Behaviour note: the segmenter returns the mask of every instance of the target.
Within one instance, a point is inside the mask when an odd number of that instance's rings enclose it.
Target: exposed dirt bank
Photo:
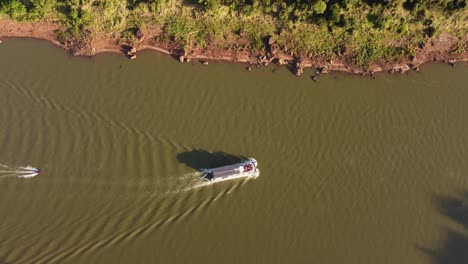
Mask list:
[[[119,34],[93,34],[90,42],[84,44],[71,41],[58,41],[56,31],[61,28],[54,21],[37,23],[12,21],[3,18],[0,22],[0,38],[13,37],[21,37],[42,39],[50,41],[56,45],[70,51],[75,56],[92,56],[99,53],[108,52],[117,52],[126,54],[130,59],[135,59],[137,51],[149,49],[170,55],[183,62],[188,62],[192,60],[199,60],[205,64],[212,60],[219,61],[219,60],[236,62],[248,64],[247,68],[266,66],[272,63],[280,65],[286,65],[298,76],[302,74],[304,68],[316,68],[317,74],[333,71],[339,71],[372,76],[375,72],[386,71],[393,73],[403,73],[409,70],[419,70],[419,65],[426,62],[444,62],[452,65],[456,62],[468,61],[468,46],[468,36],[462,39],[445,34],[441,34],[435,38],[429,39],[417,49],[414,57],[396,62],[386,62],[376,63],[365,67],[354,65],[345,53],[333,60],[327,60],[315,57],[299,58],[295,57],[286,50],[280,50],[273,38],[266,39],[267,52],[262,52],[243,49],[241,43],[229,43],[234,48],[224,49],[217,48],[215,43],[203,49],[189,49],[183,50],[169,44],[156,41],[161,34],[161,30],[147,27],[138,30],[133,41],[122,39]]]

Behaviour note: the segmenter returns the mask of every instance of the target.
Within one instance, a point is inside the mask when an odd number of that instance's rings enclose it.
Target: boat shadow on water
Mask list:
[[[247,159],[246,157],[239,155],[234,155],[226,153],[221,151],[211,152],[205,150],[198,149],[179,153],[177,156],[178,161],[195,170],[200,171],[204,169],[218,167],[238,163]]]
[[[464,264],[468,263],[468,191],[455,196],[435,196],[435,203],[440,214],[462,227],[461,230],[455,230],[452,228],[446,228],[446,238],[438,247],[438,249],[426,248],[419,248],[425,253],[431,257],[434,263],[439,264]]]

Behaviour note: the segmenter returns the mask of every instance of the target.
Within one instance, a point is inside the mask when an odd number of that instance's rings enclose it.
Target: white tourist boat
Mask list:
[[[204,178],[212,182],[217,182],[235,179],[240,178],[255,178],[259,176],[259,170],[257,167],[257,162],[254,158],[249,158],[249,159],[240,163],[214,168],[206,169],[202,170],[203,178]]]

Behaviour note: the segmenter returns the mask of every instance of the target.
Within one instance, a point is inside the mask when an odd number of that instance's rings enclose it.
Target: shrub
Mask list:
[[[398,33],[403,34],[407,34],[408,32],[408,23],[406,21],[402,21],[397,30]]]
[[[439,29],[434,26],[429,26],[426,30],[426,32],[430,38],[431,38],[438,34],[439,33]]]
[[[327,14],[327,19],[330,25],[342,25],[342,23],[340,13],[340,9],[339,5],[335,3],[336,4],[331,5],[330,9],[328,10],[327,11],[326,16]]]
[[[202,21],[198,21],[190,17],[184,16],[178,16],[168,20],[164,28],[164,32],[173,42],[182,47],[199,46],[206,46],[205,38],[207,37],[206,24]]]
[[[221,5],[220,0],[199,0],[198,2],[203,6],[205,10],[214,10],[220,7],[220,3]]]
[[[364,44],[358,52],[355,57],[355,62],[357,65],[368,66],[370,63],[375,61],[379,59],[384,55],[384,51],[377,41],[369,40],[368,41],[368,42]]]
[[[132,43],[135,41],[135,37],[136,29],[134,28],[128,28],[130,29],[126,29],[123,31],[121,33],[122,38],[123,38]]]

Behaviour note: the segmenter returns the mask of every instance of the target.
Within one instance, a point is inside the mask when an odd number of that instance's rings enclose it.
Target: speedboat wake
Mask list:
[[[25,178],[29,178],[34,177],[40,174],[41,170],[37,168],[30,166],[29,165],[24,167],[22,166],[18,167],[14,167],[1,164],[0,165],[0,178],[10,177]]]

